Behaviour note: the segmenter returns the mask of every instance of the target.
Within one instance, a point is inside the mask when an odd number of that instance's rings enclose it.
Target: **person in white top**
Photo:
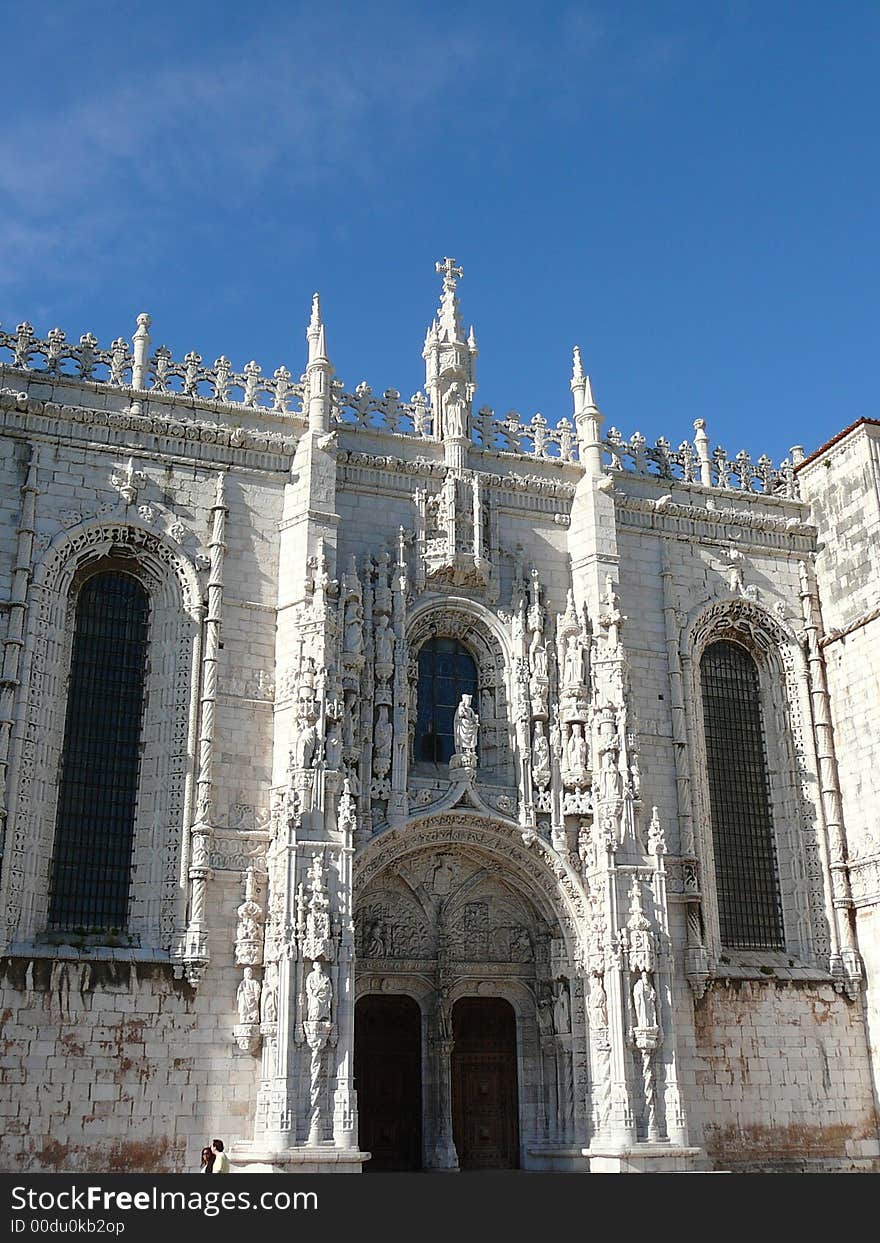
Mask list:
[[[212,1143],[212,1150],[215,1155],[212,1171],[213,1174],[224,1173],[229,1173],[230,1169],[229,1159],[224,1150],[224,1144],[222,1140],[218,1139],[214,1139]]]

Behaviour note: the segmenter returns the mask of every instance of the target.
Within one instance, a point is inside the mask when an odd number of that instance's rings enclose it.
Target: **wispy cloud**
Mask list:
[[[417,122],[476,70],[480,43],[454,33],[420,37],[382,49],[371,36],[333,47],[329,27],[299,22],[296,27],[256,34],[248,44],[165,65],[132,79],[122,71],[90,86],[80,98],[32,108],[0,132],[0,195],[5,205],[0,227],[0,278],[6,282],[54,263],[62,255],[69,272],[81,266],[97,248],[151,232],[158,216],[205,207],[229,209],[255,193],[287,196],[331,184],[341,193],[351,193],[377,175],[390,150],[416,136]]]

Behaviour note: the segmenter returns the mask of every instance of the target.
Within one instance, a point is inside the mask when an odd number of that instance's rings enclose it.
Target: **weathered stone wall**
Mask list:
[[[794,1172],[816,1169],[877,1169],[880,1156],[862,1005],[844,1000],[828,983],[756,979],[718,981],[694,1007],[695,1046],[692,1052],[695,1095],[691,1113],[713,1168],[737,1171]]]
[[[0,1119],[0,1166],[1,1170],[58,1171],[92,1170],[129,1173],[198,1171],[200,1149],[219,1136],[226,1144],[251,1135],[259,1060],[237,1049],[232,1037],[239,970],[233,966],[231,948],[235,933],[235,907],[240,900],[239,876],[226,873],[213,880],[209,896],[213,933],[211,940],[212,963],[196,993],[183,981],[174,980],[168,964],[91,956],[75,959],[62,948],[52,957],[7,957],[0,960]]]
[[[810,503],[819,530],[820,550],[817,560],[817,575],[825,633],[823,648],[828,681],[859,947],[865,965],[867,1018],[874,1073],[875,1092],[880,1100],[880,839],[880,765],[876,762],[880,732],[880,425],[863,421],[809,460],[799,472],[800,488]]]

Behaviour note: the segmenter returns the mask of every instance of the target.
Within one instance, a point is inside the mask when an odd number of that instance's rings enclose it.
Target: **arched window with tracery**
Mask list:
[[[455,752],[454,735],[454,715],[463,694],[470,694],[475,707],[478,702],[477,694],[478,688],[477,667],[473,657],[466,647],[456,639],[444,637],[432,637],[423,644],[418,655],[418,701],[414,756],[416,762],[447,763]]]
[[[132,875],[132,852],[137,808],[150,608],[150,598],[141,583],[129,573],[110,569],[93,574],[81,584],[76,601],[49,901],[48,925],[50,930],[110,931],[126,928]]]
[[[710,642],[699,661],[717,899],[722,945],[735,949],[780,950],[784,948],[783,914],[773,824],[769,774],[761,702],[760,676],[755,660],[743,646],[725,639]]]

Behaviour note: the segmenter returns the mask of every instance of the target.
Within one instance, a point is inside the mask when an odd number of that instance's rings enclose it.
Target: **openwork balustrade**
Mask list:
[[[11,332],[0,331],[0,363],[51,377],[68,377],[141,392],[174,395],[304,418],[305,385],[302,377],[295,381],[291,371],[282,365],[269,377],[253,359],[240,372],[222,355],[210,366],[193,350],[179,362],[165,345],[147,352],[149,317],[141,316],[133,344],[120,337],[104,349],[90,332],[73,342],[57,327],[41,339],[27,321]],[[701,420],[694,442],[684,441],[676,448],[663,436],[652,445],[637,431],[627,439],[611,426],[603,442],[609,468],[639,475],[739,491],[796,497],[795,452],[776,467],[765,454],[754,460],[744,449],[731,457],[721,445],[711,448]],[[484,405],[471,418],[471,440],[483,452],[565,463],[578,462],[578,443],[574,423],[564,416],[552,427],[540,412],[525,420],[514,410],[499,418],[492,409]],[[394,387],[377,394],[364,380],[350,393],[339,379],[332,381],[333,421],[339,426],[434,439],[434,415],[426,395],[419,391],[406,402]]]

